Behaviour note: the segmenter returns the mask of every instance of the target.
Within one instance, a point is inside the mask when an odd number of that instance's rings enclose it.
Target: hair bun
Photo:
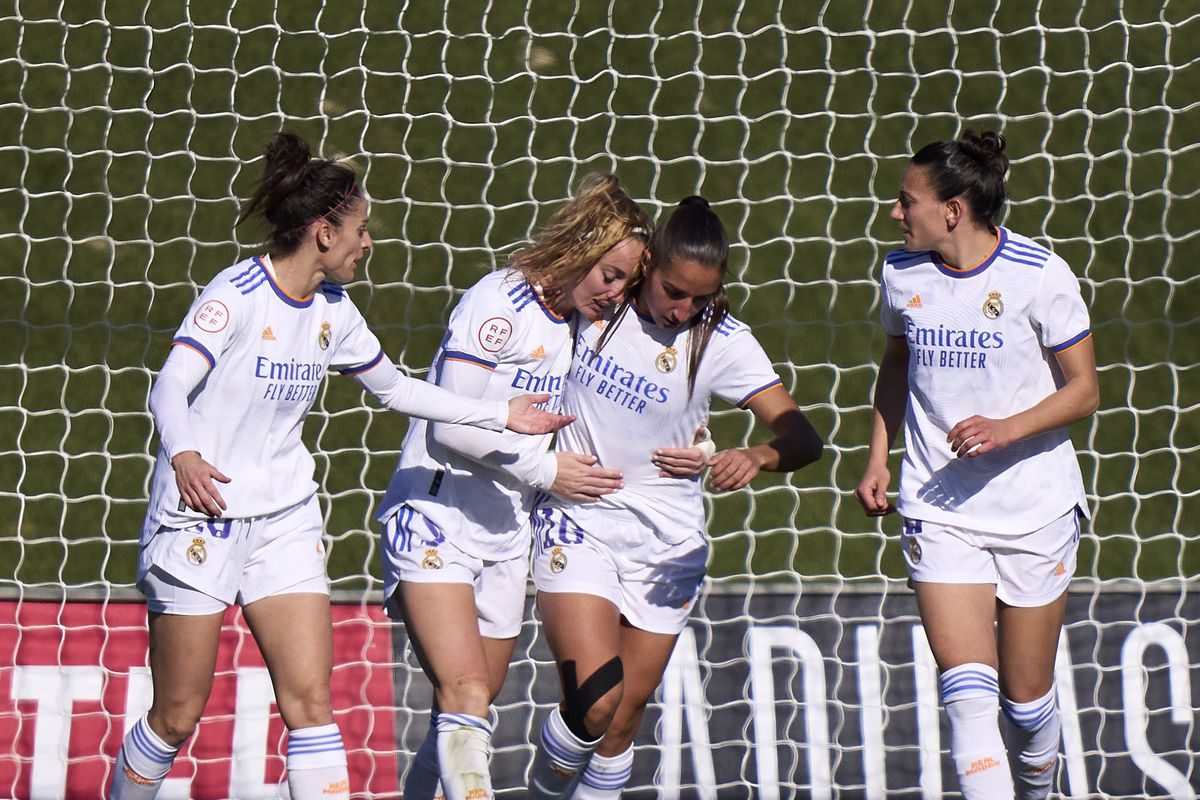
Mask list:
[[[958,145],[962,153],[985,167],[1002,175],[1006,173],[1009,165],[1009,160],[1004,153],[1006,141],[1002,135],[994,131],[985,131],[980,135],[968,129],[958,141]]]
[[[709,202],[704,197],[697,195],[693,195],[685,198],[679,203],[679,207],[697,206],[703,208],[709,208],[710,206]]]

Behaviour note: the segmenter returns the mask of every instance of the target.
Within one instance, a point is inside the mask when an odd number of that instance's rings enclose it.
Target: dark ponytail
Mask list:
[[[1006,142],[1001,134],[991,131],[980,134],[967,130],[960,139],[935,142],[920,149],[912,159],[912,164],[926,168],[930,184],[940,202],[958,196],[963,196],[973,217],[979,222],[993,228],[1007,199],[1005,177],[1010,161],[1004,153]]]
[[[313,159],[308,145],[299,135],[281,130],[273,137],[264,150],[264,171],[255,192],[240,214],[238,224],[255,215],[262,215],[270,229],[268,248],[273,255],[284,256],[294,252],[305,239],[309,225],[323,218],[334,225],[339,224],[347,211],[361,196],[354,171],[331,160]]]
[[[688,260],[719,269],[722,281],[710,302],[690,323],[689,336],[688,383],[690,397],[693,392],[699,365],[713,333],[728,314],[728,301],[723,281],[728,265],[729,245],[724,226],[705,198],[698,196],[691,196],[684,199],[654,231],[648,245],[650,271],[677,260]],[[643,272],[635,284],[628,286],[625,299],[598,343],[597,350],[601,349],[622,318],[632,298],[638,295],[647,275]]]

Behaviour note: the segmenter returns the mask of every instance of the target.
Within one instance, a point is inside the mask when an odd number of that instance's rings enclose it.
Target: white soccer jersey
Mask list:
[[[533,288],[517,270],[501,269],[482,278],[463,295],[450,317],[448,329],[432,363],[427,380],[439,384],[447,362],[457,362],[490,372],[482,398],[505,400],[528,393],[550,393],[551,400],[543,406],[553,412],[560,407],[564,376],[570,364],[570,324],[546,307]],[[535,490],[500,469],[466,457],[434,440],[432,427],[423,420],[413,420],[403,443],[401,456],[377,515],[383,522],[405,503],[435,523],[456,546],[474,557],[500,561],[528,552],[530,540],[530,509]],[[551,435],[532,436],[506,432],[486,434],[498,438],[498,458],[536,461],[548,451]]]
[[[945,437],[952,426],[973,415],[1002,419],[1032,407],[1062,385],[1055,355],[1090,336],[1088,312],[1081,297],[1078,280],[1060,257],[1025,237],[1000,227],[997,247],[983,263],[963,271],[945,266],[935,253],[898,250],[886,255],[882,272],[882,322],[887,334],[906,337],[910,353],[908,370],[909,398],[905,421],[905,453],[901,472],[898,510],[905,516],[995,533],[1021,534],[1041,528],[1075,505],[1087,510],[1081,475],[1067,428],[1054,429],[977,458],[955,458]]]
[[[202,457],[232,480],[217,487],[227,504],[225,518],[256,517],[288,508],[310,497],[318,487],[313,479],[314,461],[301,440],[302,425],[326,373],[332,369],[351,376],[370,368],[382,359],[381,345],[341,286],[323,282],[312,296],[300,299],[289,296],[272,279],[267,255],[248,259],[219,273],[193,304],[172,343],[193,350],[206,360],[212,369],[192,396],[188,409],[189,424]],[[154,469],[148,510],[142,533],[144,542],[161,527],[187,527],[206,517],[181,506],[175,476],[164,449],[160,447]]]
[[[588,507],[634,512],[662,540],[674,544],[705,530],[701,478],[659,477],[660,470],[650,462],[652,454],[658,448],[691,446],[697,428],[706,423],[713,396],[743,408],[760,392],[781,383],[763,349],[746,325],[728,315],[712,334],[697,373],[693,395],[688,392],[689,329],[664,330],[631,305],[619,320],[597,323],[580,332],[564,396],[563,413],[575,415],[578,419],[558,433],[556,449],[596,455],[602,466],[622,470],[624,487]],[[617,326],[599,353],[595,348],[606,324]],[[550,503],[567,506],[568,502],[554,497]]]

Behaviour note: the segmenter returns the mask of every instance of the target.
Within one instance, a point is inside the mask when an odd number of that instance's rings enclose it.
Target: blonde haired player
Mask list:
[[[564,452],[548,454],[549,438],[480,433],[460,426],[417,422],[410,429],[378,516],[383,522],[385,595],[388,614],[403,620],[414,651],[435,690],[435,706],[430,729],[405,779],[405,800],[431,798],[441,790],[449,800],[491,797],[489,705],[501,689],[523,617],[531,534],[529,512],[536,489],[548,490],[586,502],[619,488],[621,473],[596,466],[596,457]],[[484,277],[466,292],[451,315],[446,335],[433,361],[428,380],[462,394],[503,400],[528,390],[551,394],[548,406],[557,409],[571,356],[572,330],[587,325],[618,298],[639,267],[650,224],[645,214],[625,193],[614,175],[588,177],[530,245],[512,255],[506,267]]]
[[[1066,426],[1095,412],[1099,396],[1089,318],[1076,278],[1061,258],[1028,238],[995,224],[1006,197],[1004,139],[993,131],[978,135],[968,131],[961,139],[931,143],[915,154],[906,169],[891,216],[899,223],[906,248],[888,254],[883,264],[881,320],[889,337],[877,380],[869,462],[856,494],[870,516],[896,511],[887,500],[889,448],[903,420],[906,437],[897,508],[904,519],[902,547],[929,642],[940,671],[940,692],[951,727],[951,752],[964,796],[970,799],[1046,799],[1053,784],[1061,728],[1053,686],[1055,655],[1087,497]],[[1007,753],[997,719],[1000,706],[1011,723]]]
[[[816,460],[822,452],[821,440],[775,374],[772,364],[748,327],[728,314],[723,282],[730,250],[722,222],[702,197],[690,197],[679,204],[653,234],[645,276],[629,289],[629,300],[598,323],[579,332],[563,405],[577,420],[558,437],[563,450],[596,454],[601,464],[624,472],[624,487],[590,505],[551,493],[535,512],[534,577],[543,632],[558,663],[563,698],[545,722],[528,783],[530,798],[617,798],[631,775],[634,738],[649,698],[656,689],[706,573],[707,544],[700,470],[707,460],[710,484],[717,490],[739,490],[762,471],[792,471]],[[696,457],[694,434],[707,418],[714,397],[748,410],[775,435],[769,443]]]
[[[328,371],[353,376],[391,410],[450,422],[542,434],[568,421],[533,407],[547,395],[480,402],[404,377],[385,361],[378,341],[339,284],[352,280],[358,260],[370,249],[366,202],[352,170],[335,162],[311,158],[308,146],[295,134],[279,133],[266,148],[264,175],[241,218],[261,213],[272,228],[268,254],[248,259],[218,274],[189,310],[151,393],[150,405],[161,439],[141,541],[137,583],[147,598],[154,703],[123,739],[109,794],[116,800],[154,798],[182,744],[194,731],[210,692],[225,607],[238,602],[266,661],[288,737],[287,762],[289,793],[296,800],[349,797],[345,750],[331,710],[332,630],[313,462],[300,437],[303,422]]]

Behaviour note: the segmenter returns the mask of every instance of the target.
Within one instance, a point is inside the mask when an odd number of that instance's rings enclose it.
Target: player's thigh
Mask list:
[[[495,638],[483,636],[481,641],[487,666],[488,686],[491,702],[496,699],[503,687],[516,642],[516,638]]]
[[[281,715],[290,729],[327,724],[332,721],[329,684],[332,670],[332,627],[329,596],[322,593],[286,593],[262,598],[245,606],[243,610],[247,623],[262,653],[272,680]]]
[[[940,670],[944,671],[965,663],[979,663],[998,668],[996,635],[995,631],[996,603],[994,584],[943,583],[914,582],[913,586],[923,627],[932,652]]]
[[[212,687],[222,621],[225,613],[221,611],[193,615],[149,613],[149,660],[154,691],[152,713],[171,739],[190,734],[190,729],[200,717]]]
[[[670,634],[648,631],[624,623],[620,630],[620,650],[625,676],[625,694],[621,705],[644,706],[660,684],[678,638],[678,634]]]
[[[1049,604],[1037,607],[1018,607],[1000,603],[997,628],[1000,686],[1005,696],[1018,703],[1034,701],[1046,695],[1053,684],[1057,647],[1065,611],[1067,596],[1065,592]]]
[[[469,583],[445,582],[421,582],[401,580],[394,593],[398,601],[395,605],[402,617],[413,652],[435,688],[451,687],[467,682],[485,686],[489,684],[487,659],[479,626],[474,587]]]
[[[619,654],[620,612],[611,600],[595,594],[575,592],[550,592],[538,591],[536,600],[539,616],[542,623],[542,632],[559,666],[572,661],[578,681],[582,682],[603,665]]]

